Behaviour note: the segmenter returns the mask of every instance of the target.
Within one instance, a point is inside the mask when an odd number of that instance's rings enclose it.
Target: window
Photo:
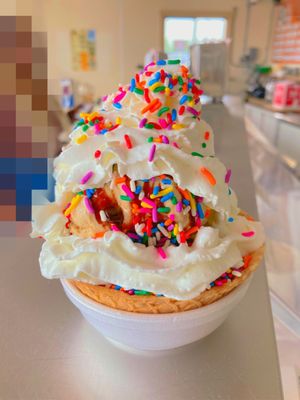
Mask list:
[[[225,18],[205,17],[194,18],[186,17],[166,17],[164,20],[164,50],[167,54],[169,58],[179,58],[185,64],[189,66],[190,64],[190,60],[189,47],[195,43],[201,43],[211,41],[220,41],[225,40],[226,36],[227,22]]]

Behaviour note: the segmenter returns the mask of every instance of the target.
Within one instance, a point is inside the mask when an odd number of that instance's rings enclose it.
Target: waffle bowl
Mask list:
[[[242,272],[241,276],[236,276],[231,280],[221,286],[214,285],[211,289],[206,290],[190,300],[177,300],[162,296],[148,295],[130,295],[124,291],[116,290],[112,288],[98,285],[93,285],[78,281],[70,280],[69,283],[84,295],[96,302],[111,308],[129,312],[149,314],[157,314],[176,313],[191,310],[209,305],[221,299],[226,296],[246,281],[259,265],[263,257],[264,251],[264,245],[256,251],[252,253],[245,258],[247,263],[246,267]]]
[[[241,276],[235,276],[233,280],[221,286],[215,286],[203,292],[191,300],[179,300],[151,295],[130,295],[124,292],[101,286],[92,285],[73,280],[61,279],[63,287],[68,298],[80,311],[85,319],[98,331],[104,336],[119,346],[124,347],[128,350],[132,349],[152,352],[173,349],[192,343],[205,337],[218,328],[225,320],[246,294],[252,280],[253,274],[261,262],[264,254],[264,245],[250,255],[248,265],[242,272]]]
[[[211,291],[210,298],[205,296],[208,303],[183,312],[172,312],[160,314],[154,313],[128,312],[99,303],[82,293],[72,280],[61,279],[61,283],[68,298],[79,310],[88,323],[109,340],[128,351],[137,350],[152,354],[153,352],[169,350],[184,346],[197,341],[209,335],[221,325],[246,294],[253,276],[252,271],[256,268],[262,256],[258,251],[253,258],[257,260],[257,265],[253,261],[242,279],[237,279],[234,288],[230,285],[227,290],[220,288]],[[149,301],[146,295],[142,301],[140,296],[130,296],[125,293],[116,292],[108,288],[110,294],[115,293],[126,296],[132,301],[135,297],[139,297],[139,305]],[[179,301],[168,299],[169,304],[180,303],[184,306],[185,301]],[[152,301],[156,302],[158,298],[153,296]],[[108,297],[111,303],[112,297]],[[216,293],[218,291],[218,301]]]

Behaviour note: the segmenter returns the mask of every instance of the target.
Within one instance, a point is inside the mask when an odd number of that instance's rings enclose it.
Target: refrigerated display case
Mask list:
[[[191,71],[194,76],[201,78],[202,82],[202,87],[205,94],[210,96],[217,100],[221,99],[225,93],[227,78],[227,46],[225,42],[214,42],[210,43],[193,44],[190,49],[191,67]]]

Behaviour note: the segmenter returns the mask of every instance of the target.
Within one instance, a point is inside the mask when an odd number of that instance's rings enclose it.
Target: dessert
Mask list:
[[[45,239],[40,256],[41,273],[47,278],[66,278],[85,295],[98,302],[113,308],[140,313],[167,313],[184,311],[207,305],[227,295],[251,275],[259,264],[263,253],[264,234],[261,224],[239,210],[235,194],[229,185],[231,173],[215,155],[212,129],[201,117],[200,84],[178,60],[161,60],[148,65],[126,85],[119,87],[117,92],[104,98],[99,111],[83,115],[70,135],[70,142],[55,160],[56,202],[43,206],[34,217],[32,236],[41,236]]]

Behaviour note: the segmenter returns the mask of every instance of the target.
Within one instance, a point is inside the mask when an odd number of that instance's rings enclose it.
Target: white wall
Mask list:
[[[166,11],[173,12],[220,12],[232,14],[233,8],[237,7],[237,16],[235,34],[233,41],[233,61],[237,64],[242,53],[244,28],[246,15],[246,0],[183,0],[148,0],[44,0],[48,35],[49,86],[52,91],[58,91],[57,80],[66,77],[70,77],[78,81],[93,84],[97,95],[102,95],[112,91],[118,83],[126,83],[136,71],[136,66],[141,63],[147,50],[151,48],[160,48],[162,44],[162,13]],[[74,72],[71,68],[70,30],[76,28],[94,28],[97,32],[97,70],[93,72]],[[272,5],[272,0],[260,0],[257,5],[253,6],[250,22],[249,46],[258,47],[260,52],[260,60],[262,60],[266,48],[270,12]],[[230,67],[231,87],[240,90],[246,75],[244,69]]]

